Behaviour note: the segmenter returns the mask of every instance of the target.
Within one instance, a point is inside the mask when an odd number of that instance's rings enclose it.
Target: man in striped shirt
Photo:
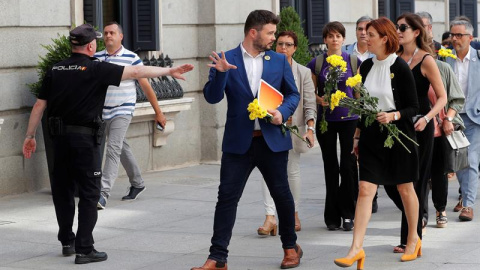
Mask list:
[[[127,130],[133,116],[136,100],[136,88],[134,80],[126,80],[121,82],[119,87],[113,86],[109,86],[107,92],[104,106],[102,116],[106,124],[107,146],[106,156],[101,183],[101,195],[97,207],[99,209],[105,209],[107,201],[114,183],[118,175],[120,161],[125,169],[131,185],[128,195],[124,196],[121,200],[135,200],[141,192],[145,190],[144,181],[135,158],[125,138]],[[121,26],[116,22],[109,22],[104,28],[104,38],[106,49],[93,55],[100,60],[123,66],[127,66],[144,65],[138,55],[124,48],[121,43],[123,36],[123,31]],[[138,80],[139,85],[144,92],[152,106],[156,114],[155,121],[165,128],[166,119],[159,107],[156,95],[147,79],[143,78]]]

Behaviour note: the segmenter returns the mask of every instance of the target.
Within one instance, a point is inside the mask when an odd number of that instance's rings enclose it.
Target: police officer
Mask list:
[[[96,51],[96,39],[101,38],[102,34],[95,31],[91,25],[85,24],[72,29],[69,37],[72,47],[72,55],[67,59],[54,65],[46,74],[37,100],[32,110],[23,147],[24,157],[29,159],[36,148],[35,133],[43,113],[46,108],[50,132],[53,138],[54,158],[54,167],[51,185],[53,201],[59,227],[58,240],[63,244],[62,252],[65,257],[76,253],[75,264],[82,264],[107,260],[107,253],[94,250],[92,232],[97,220],[97,204],[100,192],[101,166],[101,157],[97,138],[101,137],[101,115],[108,85],[119,85],[121,80],[158,77],[168,75],[180,79],[184,79],[182,74],[193,69],[193,65],[187,64],[172,68],[137,66],[124,67],[104,62],[97,61],[92,57]],[[75,212],[74,190],[76,184],[79,192],[78,215],[78,229],[76,235],[72,231]]]

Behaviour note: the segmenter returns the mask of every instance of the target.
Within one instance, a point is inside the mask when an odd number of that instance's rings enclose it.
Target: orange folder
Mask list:
[[[275,109],[276,109],[282,104],[283,100],[283,94],[262,79],[261,78],[258,93],[258,100],[260,107],[266,110]]]

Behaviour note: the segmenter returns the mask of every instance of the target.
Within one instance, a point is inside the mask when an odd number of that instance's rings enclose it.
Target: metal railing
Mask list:
[[[184,93],[182,88],[176,79],[172,77],[169,80],[168,76],[159,77],[150,79],[148,79],[156,95],[158,100],[182,98]],[[164,59],[163,53],[156,59],[153,55],[149,60],[145,57],[143,60],[143,64],[146,66],[172,67],[174,61],[168,57],[168,54]],[[137,80],[136,83],[137,102],[144,102],[148,101]]]

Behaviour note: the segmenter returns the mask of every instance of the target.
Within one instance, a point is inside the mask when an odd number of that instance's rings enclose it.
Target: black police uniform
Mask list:
[[[120,85],[124,67],[95,60],[84,54],[73,53],[71,57],[55,65],[46,75],[41,89],[38,98],[47,101],[47,111],[54,148],[54,166],[51,184],[53,201],[59,226],[58,240],[64,245],[71,245],[74,241],[76,253],[88,254],[92,251],[94,242],[92,233],[97,220],[97,203],[99,199],[101,175],[101,157],[95,134],[97,127],[95,120],[101,115],[108,85]],[[75,203],[74,196],[75,184],[78,188],[79,195],[78,212],[78,228],[76,237],[72,230],[75,212]]]

